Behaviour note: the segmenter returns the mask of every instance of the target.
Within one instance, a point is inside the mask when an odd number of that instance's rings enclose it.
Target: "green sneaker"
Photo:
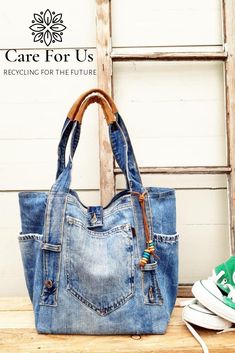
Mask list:
[[[235,324],[235,256],[231,256],[227,261],[215,267],[212,274],[208,279],[204,280],[196,281],[192,287],[192,291],[195,297],[207,308],[219,316]]]
[[[213,271],[211,279],[215,282],[218,287],[225,293],[227,293],[227,297],[224,298],[226,304],[233,308],[235,308],[235,256],[231,256],[227,261],[215,267]]]
[[[219,265],[214,268],[212,278],[216,283],[219,288],[228,294],[230,291],[229,287],[231,286],[235,288],[235,256],[231,256],[227,261]]]

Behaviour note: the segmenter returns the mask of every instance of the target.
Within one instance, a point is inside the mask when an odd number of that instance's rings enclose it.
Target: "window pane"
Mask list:
[[[114,64],[114,96],[120,111],[129,129],[139,166],[203,166],[226,165],[225,103],[224,98],[224,82],[223,63],[217,62],[124,62]]]
[[[113,47],[124,46],[149,46],[194,45],[222,45],[221,13],[221,0],[176,0],[148,0],[146,7],[142,1],[128,0],[112,0],[112,27]]]

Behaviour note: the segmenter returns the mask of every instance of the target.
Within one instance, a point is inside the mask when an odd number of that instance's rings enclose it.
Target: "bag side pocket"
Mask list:
[[[156,270],[157,262],[153,262],[153,263],[146,264],[143,269],[141,269],[142,290],[144,297],[144,303],[150,305],[161,305],[163,304],[163,300],[158,280]]]
[[[33,303],[34,280],[35,276],[36,269],[37,255],[39,254],[42,241],[42,236],[41,234],[33,233],[24,234],[20,233],[18,236],[19,245],[20,249],[23,266],[26,284],[30,298],[31,302]]]
[[[178,243],[179,235],[178,233],[166,234],[154,233],[154,242],[156,253],[159,257],[157,270],[159,281],[161,287],[164,300],[166,299],[166,303],[169,313],[171,313],[173,309],[175,302],[177,294],[178,286]]]

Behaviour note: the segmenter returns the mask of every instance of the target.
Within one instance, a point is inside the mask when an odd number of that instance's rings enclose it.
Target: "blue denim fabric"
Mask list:
[[[18,237],[28,292],[34,308],[35,326],[39,333],[74,334],[164,334],[176,299],[178,279],[178,235],[176,228],[175,189],[143,186],[130,139],[122,118],[116,113],[116,122],[109,126],[109,132],[112,149],[115,157],[126,178],[127,188],[116,194],[105,207],[97,205],[84,206],[75,190],[70,189],[72,160],[79,141],[81,124],[66,119],[63,127],[58,149],[58,165],[55,182],[49,192],[19,192],[19,200],[22,229]],[[149,227],[159,260],[152,259],[142,270],[138,264],[146,246],[142,212],[138,198],[132,191],[142,192],[147,191],[145,198],[146,213]],[[65,152],[70,135],[72,133],[69,162],[65,164]]]

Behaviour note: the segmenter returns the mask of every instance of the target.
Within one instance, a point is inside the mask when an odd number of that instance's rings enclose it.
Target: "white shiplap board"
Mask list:
[[[114,63],[114,95],[116,102],[129,130],[138,162],[140,166],[165,166],[226,165],[225,110],[224,89],[223,64],[218,62],[128,62],[128,63]]]
[[[91,0],[84,1],[78,0],[71,0],[68,2],[61,0],[50,0],[49,2],[45,0],[30,1],[24,0],[20,1],[12,0],[5,2],[1,2],[0,9],[0,33],[5,34],[0,36],[0,48],[30,48],[43,47],[43,44],[33,43],[31,32],[29,27],[32,23],[34,13],[39,13],[49,8],[52,11],[63,14],[63,23],[67,28],[64,32],[62,45],[67,48],[72,47],[95,46],[96,40],[95,15],[95,2]],[[61,43],[57,42],[52,47],[61,47]]]
[[[195,188],[204,189],[211,189],[209,188],[218,189],[223,189],[227,188],[227,179],[226,175],[220,174],[141,174],[142,182],[144,186],[167,187],[178,189],[197,189]],[[123,174],[118,174],[116,177],[116,186],[118,190],[122,189],[126,187],[125,183],[125,179]]]
[[[56,173],[57,161],[57,148],[59,137],[58,140],[41,139],[13,140],[0,140],[0,155],[1,161],[0,165],[1,181],[1,190],[34,190],[49,189],[54,182]],[[72,177],[73,175],[73,187],[78,187],[82,189],[99,188],[99,155],[97,135],[97,130],[94,125],[92,130],[83,128],[82,133],[73,164]],[[91,141],[94,148],[89,148]],[[85,132],[88,135],[85,137]]]
[[[0,79],[2,90],[0,98],[0,111],[1,119],[0,142],[0,170],[1,174],[0,185],[0,190],[45,189],[49,189],[54,180],[57,157],[57,146],[59,142],[60,134],[64,121],[70,108],[79,95],[87,89],[97,86],[97,75],[85,76],[58,75],[42,76],[6,76],[0,70]],[[74,163],[75,167],[74,187],[87,189],[92,188],[99,188],[99,162],[98,139],[98,114],[97,107],[93,106],[88,109],[83,121],[80,142]],[[36,63],[25,66],[21,63],[6,64],[3,59],[5,69],[13,68],[18,69],[54,69],[76,69],[92,70],[96,68],[95,52],[93,49],[94,62],[78,64],[75,59],[68,65],[58,63],[54,64]],[[69,52],[73,58],[73,50],[62,50],[62,52]],[[88,148],[91,140],[93,148]],[[42,52],[35,49],[34,53]],[[1,51],[2,59],[5,55]]]
[[[82,70],[82,72],[87,72],[87,70],[96,70],[96,54],[95,49],[90,49],[89,53],[93,55],[93,62],[85,62],[79,63],[76,59],[74,49],[53,50],[55,54],[70,54],[69,62],[65,63],[48,62],[44,62],[45,54],[45,50],[20,50],[19,53],[39,54],[41,58],[39,63],[25,63],[17,62],[11,63],[5,60],[5,51],[0,51],[0,60],[1,62],[0,71],[1,93],[0,98],[0,115],[6,119],[1,119],[1,126],[0,137],[8,138],[53,138],[57,137],[61,129],[60,119],[65,119],[70,108],[79,95],[89,88],[97,86],[97,75],[79,75],[70,74],[71,70]],[[54,70],[52,75],[41,74],[36,76],[30,75],[4,75],[4,70],[22,70],[27,73],[27,70]],[[69,70],[69,75],[62,74],[57,75],[57,70]]]
[[[133,0],[112,0],[112,25],[113,47],[138,46],[153,46],[202,45],[215,45],[222,44],[221,7],[221,0],[164,0],[149,0],[145,2]]]
[[[177,214],[178,230],[180,234],[179,252],[180,278],[180,283],[191,283],[201,278],[206,278],[210,275],[213,268],[218,264],[226,260],[229,256],[229,235],[228,218],[227,195],[227,190],[199,190],[181,190],[176,192],[177,202]]]

